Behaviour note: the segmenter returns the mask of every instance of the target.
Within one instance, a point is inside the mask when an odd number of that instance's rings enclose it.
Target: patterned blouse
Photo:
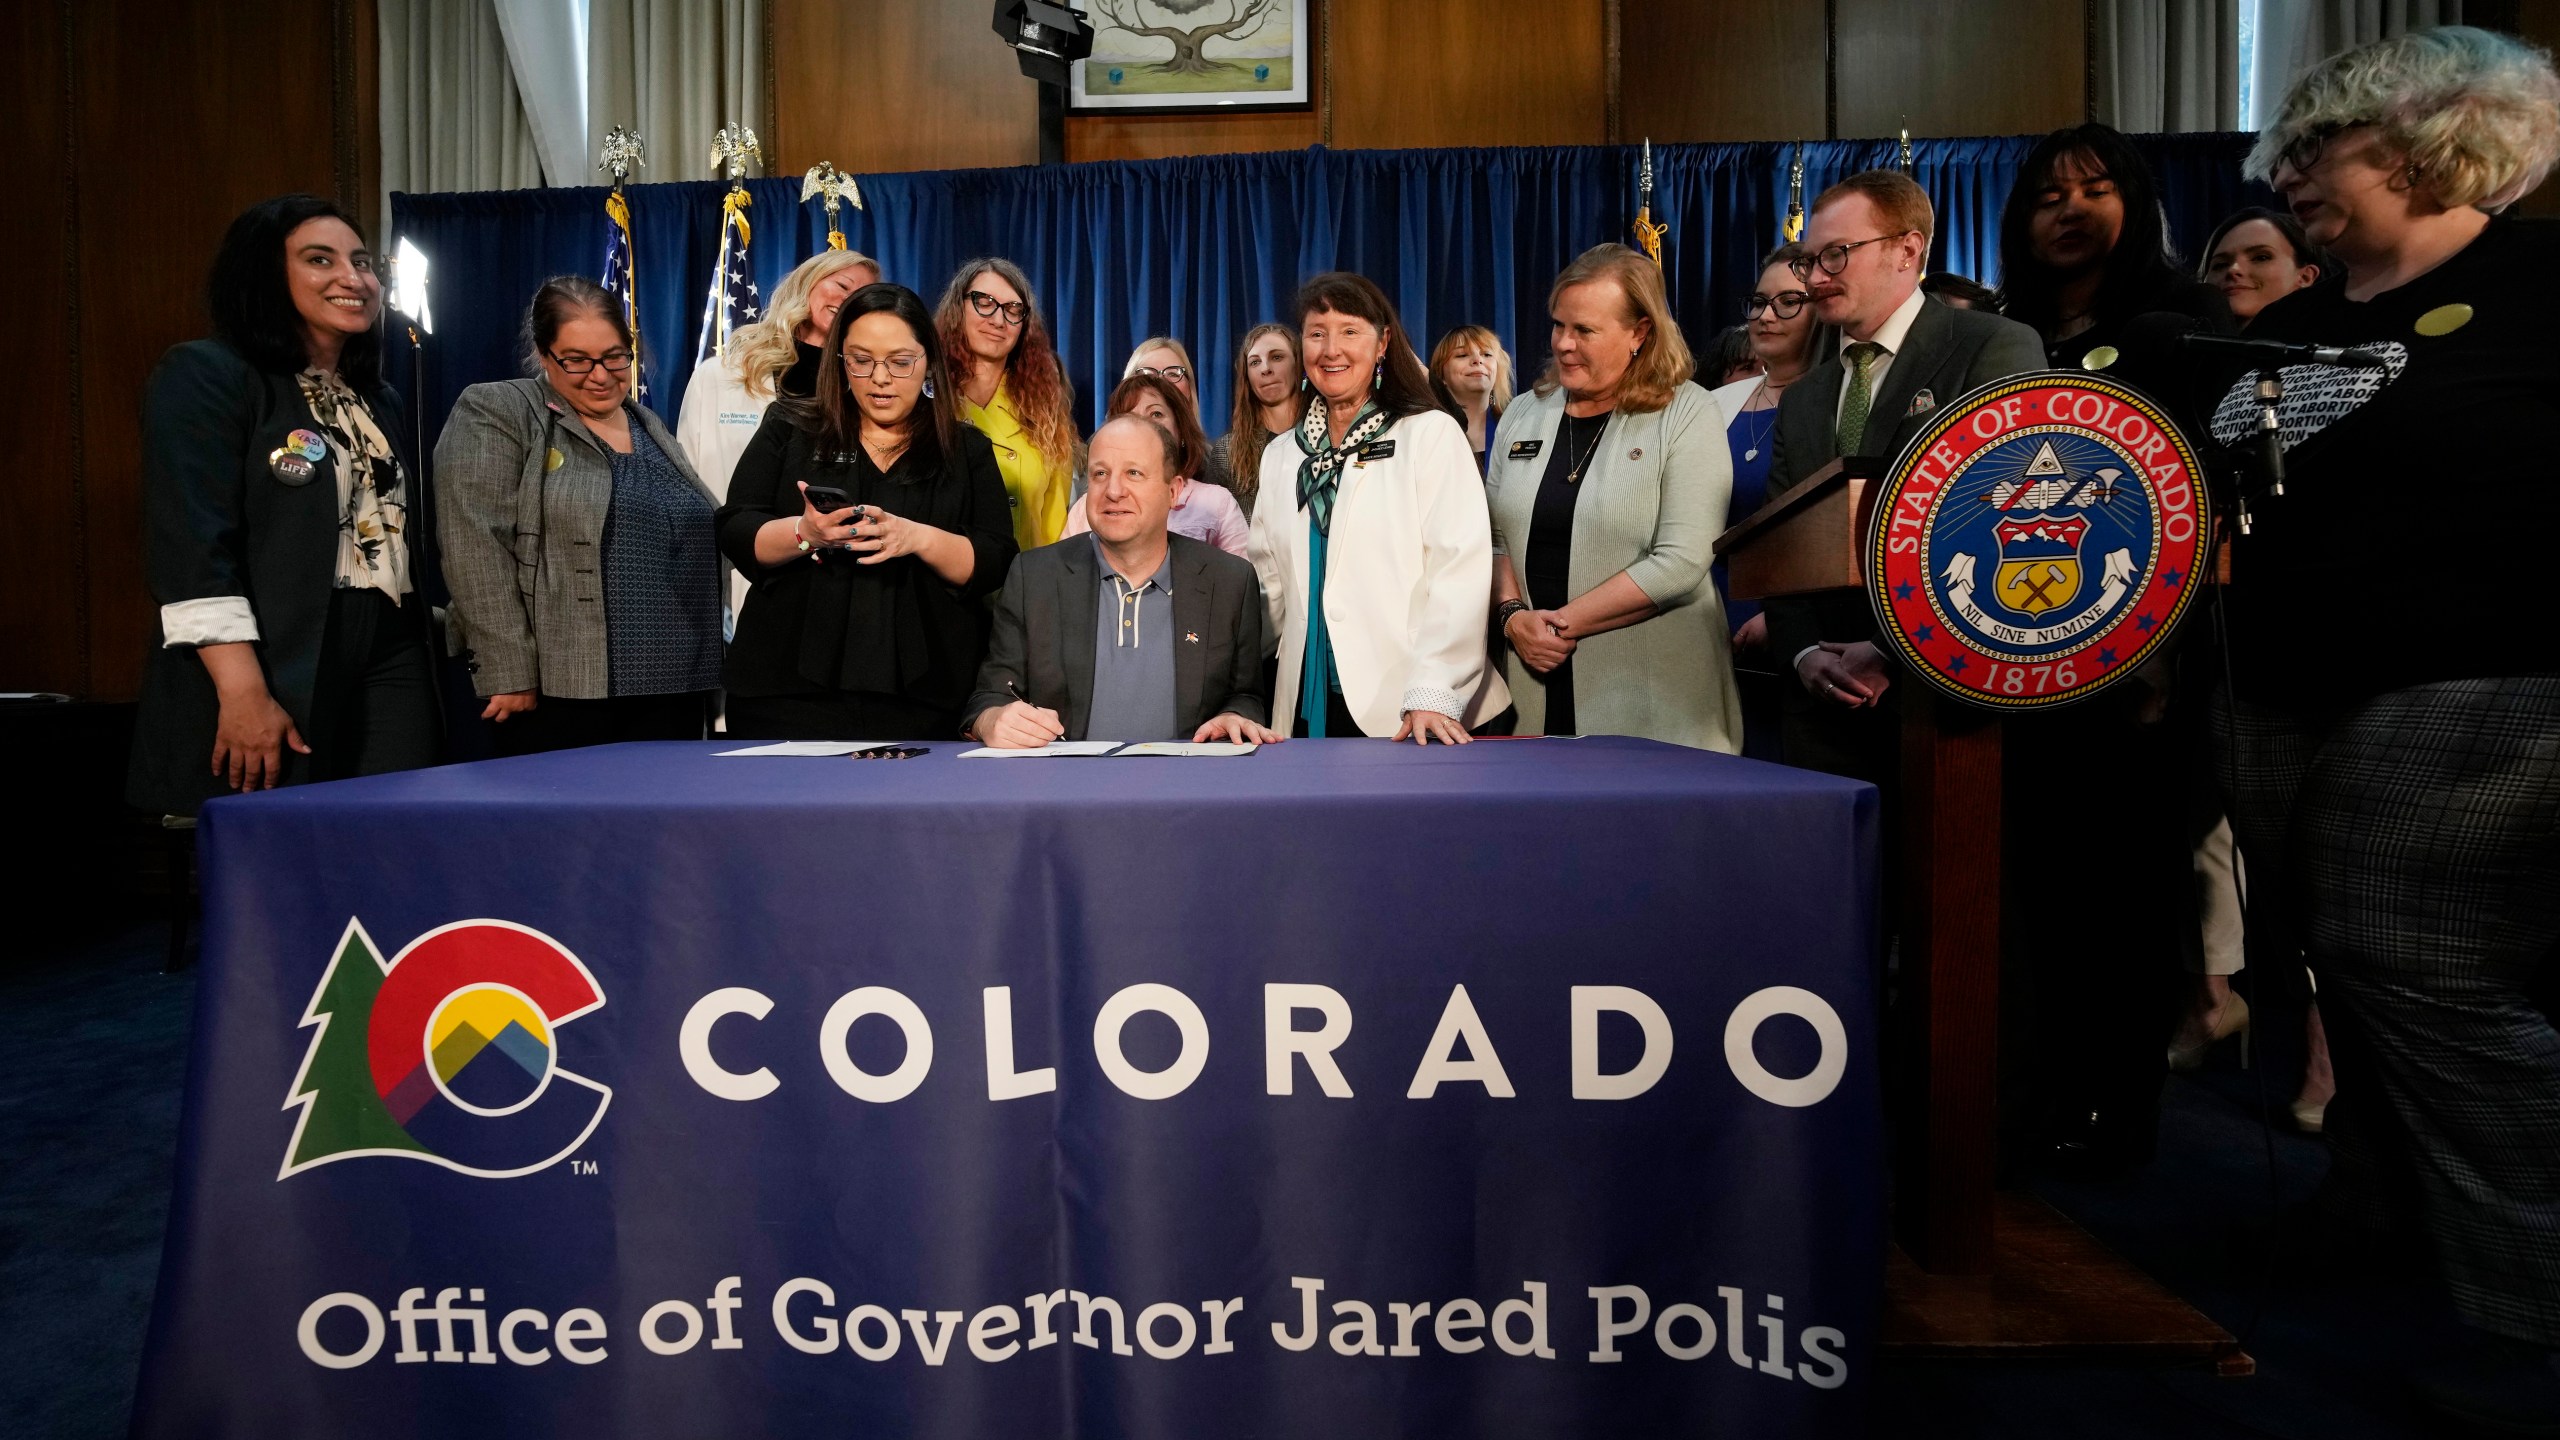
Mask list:
[[[376,588],[396,601],[411,591],[403,470],[365,402],[336,373],[305,369],[296,378],[335,461],[340,515],[335,580],[337,588]]]
[[[723,659],[721,592],[712,505],[657,446],[640,416],[630,416],[631,453],[611,453],[613,489],[603,537],[609,692],[614,697],[684,693],[717,687]]]

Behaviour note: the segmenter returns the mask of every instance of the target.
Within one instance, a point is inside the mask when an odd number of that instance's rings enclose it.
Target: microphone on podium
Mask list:
[[[2257,369],[2306,364],[2351,368],[2381,368],[2388,362],[2379,351],[2218,334],[2204,331],[2197,317],[2179,312],[2160,311],[2141,314],[2128,321],[2120,349],[2129,354],[2150,356],[2176,350],[2190,355],[2238,361]]]

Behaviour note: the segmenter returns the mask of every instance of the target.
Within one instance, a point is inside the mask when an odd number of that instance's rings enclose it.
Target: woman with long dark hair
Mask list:
[[[1074,397],[1028,277],[1008,259],[989,257],[965,261],[946,288],[934,316],[939,347],[950,372],[958,419],[978,429],[992,444],[1012,508],[1012,525],[1018,549],[1035,548],[1060,539],[1078,465],[1078,438],[1072,416]]]
[[[2222,292],[2236,322],[2244,327],[2268,306],[2339,272],[2335,261],[2310,240],[2299,220],[2287,213],[2255,206],[2237,211],[2220,223],[2202,248],[2198,277]]]
[[[1263,452],[1272,440],[1292,432],[1307,400],[1295,328],[1269,321],[1248,330],[1240,344],[1235,364],[1235,386],[1230,428],[1222,443],[1227,448],[1233,493],[1249,518],[1255,507]]]
[[[746,738],[915,739],[954,736],[984,648],[988,615],[981,598],[999,588],[1018,548],[1004,478],[988,437],[960,421],[938,329],[917,294],[899,285],[875,284],[853,293],[839,309],[821,357],[814,400],[777,402],[742,457],[716,521],[721,549],[751,580],[725,675],[729,732]]]
[[[2127,322],[2145,312],[2169,311],[2190,315],[2204,328],[2226,333],[2234,328],[2220,294],[2180,270],[2168,238],[2156,182],[2145,160],[2122,132],[2094,122],[2051,132],[2030,152],[2002,208],[2000,313],[2037,331],[2057,368],[2110,369]],[[2118,370],[2141,384],[2162,378]],[[2184,369],[2173,362],[2153,370],[2175,370],[2182,386]]]
[[[1488,663],[1486,632],[1493,549],[1485,493],[1457,421],[1442,409],[1390,301],[1372,281],[1350,272],[1329,272],[1305,282],[1293,305],[1311,397],[1290,439],[1266,446],[1249,547],[1280,643],[1275,728],[1315,737],[1374,736],[1459,744],[1507,707],[1508,691]]]
[[[432,764],[439,742],[425,606],[417,587],[434,563],[409,528],[415,502],[401,406],[380,379],[382,283],[361,228],[345,210],[316,196],[296,193],[251,206],[226,231],[206,286],[214,336],[172,348],[150,378],[142,417],[145,572],[157,606],[128,783],[132,802],[155,813],[192,816],[203,800],[225,793]]]

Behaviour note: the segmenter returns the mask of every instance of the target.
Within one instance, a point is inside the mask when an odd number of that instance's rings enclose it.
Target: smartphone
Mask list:
[[[812,483],[806,487],[805,495],[808,502],[821,514],[831,515],[854,506],[855,502],[845,490],[838,486]]]

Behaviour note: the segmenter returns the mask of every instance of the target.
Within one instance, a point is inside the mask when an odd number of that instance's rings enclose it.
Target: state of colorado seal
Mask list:
[[[1872,507],[1866,548],[1869,595],[1886,645],[1941,691],[1978,706],[2011,711],[2050,708],[2086,698],[2131,673],[2162,646],[2187,611],[2210,551],[2210,515],[2194,450],[2152,400],[2121,382],[2086,373],[2054,371],[2017,376],[1982,387],[1952,405],[1901,454]]]

